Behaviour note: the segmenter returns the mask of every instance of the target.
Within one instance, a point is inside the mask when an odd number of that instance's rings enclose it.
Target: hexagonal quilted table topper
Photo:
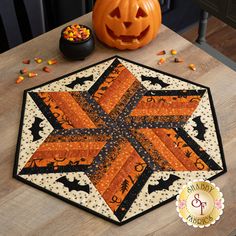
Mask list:
[[[224,161],[220,138],[210,92],[208,88],[115,56],[91,66],[34,88],[25,91],[21,122],[14,174],[17,179],[45,191],[106,219],[118,224],[123,224],[138,216],[167,202],[175,197],[181,187],[189,181],[195,179],[211,179],[225,172],[226,168]]]

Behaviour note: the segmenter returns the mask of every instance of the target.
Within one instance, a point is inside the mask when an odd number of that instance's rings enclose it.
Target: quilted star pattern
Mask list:
[[[115,57],[29,90],[25,91],[21,127],[18,144],[14,174],[16,178],[74,203],[106,219],[118,224],[123,224],[162,204],[175,196],[181,186],[196,178],[213,178],[226,171],[218,128],[209,88],[186,81],[126,60],[120,57]]]

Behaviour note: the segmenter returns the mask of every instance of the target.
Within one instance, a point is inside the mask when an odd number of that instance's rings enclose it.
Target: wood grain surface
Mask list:
[[[227,57],[236,62],[236,29],[235,29],[223,22],[217,18],[212,16],[208,20],[206,36],[207,43],[218,51],[220,52]],[[186,31],[183,33],[180,35],[194,44],[196,40],[198,35],[198,24],[197,24],[193,26],[192,26]]]
[[[236,73],[190,43],[166,27],[162,26],[158,37],[149,45],[139,50],[122,52],[108,48],[97,41],[95,52],[84,61],[70,61],[63,58],[57,47],[62,26],[0,55],[0,235],[82,235],[119,235],[132,236],[147,235],[152,236],[163,235],[167,236],[171,235],[194,236],[202,235],[223,236],[230,235],[236,228],[236,123]],[[12,178],[13,167],[22,104],[23,90],[27,89],[104,59],[115,54],[187,79],[210,87],[214,101],[222,138],[228,172],[213,181],[222,189],[225,200],[225,208],[223,216],[215,225],[205,229],[194,229],[183,223],[177,214],[174,201],[163,206],[123,226],[117,226],[82,210],[70,205],[47,194],[22,183]],[[45,59],[55,58],[60,62],[52,67],[53,72],[48,74],[41,71],[43,65],[32,63],[28,67],[40,75],[34,79],[28,79],[18,85],[14,84],[19,72],[23,68],[22,59],[32,58],[39,56]],[[164,49],[168,51],[175,48],[186,62],[177,64],[172,62],[172,56],[168,54],[166,64],[158,66],[156,52]],[[72,21],[91,26],[91,13]],[[188,67],[188,63],[196,63],[197,71],[191,71]]]

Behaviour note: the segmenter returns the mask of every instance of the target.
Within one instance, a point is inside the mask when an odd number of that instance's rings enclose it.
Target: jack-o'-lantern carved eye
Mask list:
[[[120,18],[121,16],[120,12],[119,7],[118,7],[114,9],[110,14],[111,17],[115,17]]]
[[[136,18],[145,17],[148,15],[146,13],[140,6],[137,12],[136,17]]]

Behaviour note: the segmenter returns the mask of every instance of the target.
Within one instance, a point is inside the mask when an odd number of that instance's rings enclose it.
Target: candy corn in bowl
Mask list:
[[[82,25],[78,24],[74,24],[66,27],[62,30],[59,45],[59,47],[62,53],[67,57],[71,59],[78,60],[82,60],[86,58],[89,54],[91,54],[94,49],[94,40],[91,29],[89,27]]]

